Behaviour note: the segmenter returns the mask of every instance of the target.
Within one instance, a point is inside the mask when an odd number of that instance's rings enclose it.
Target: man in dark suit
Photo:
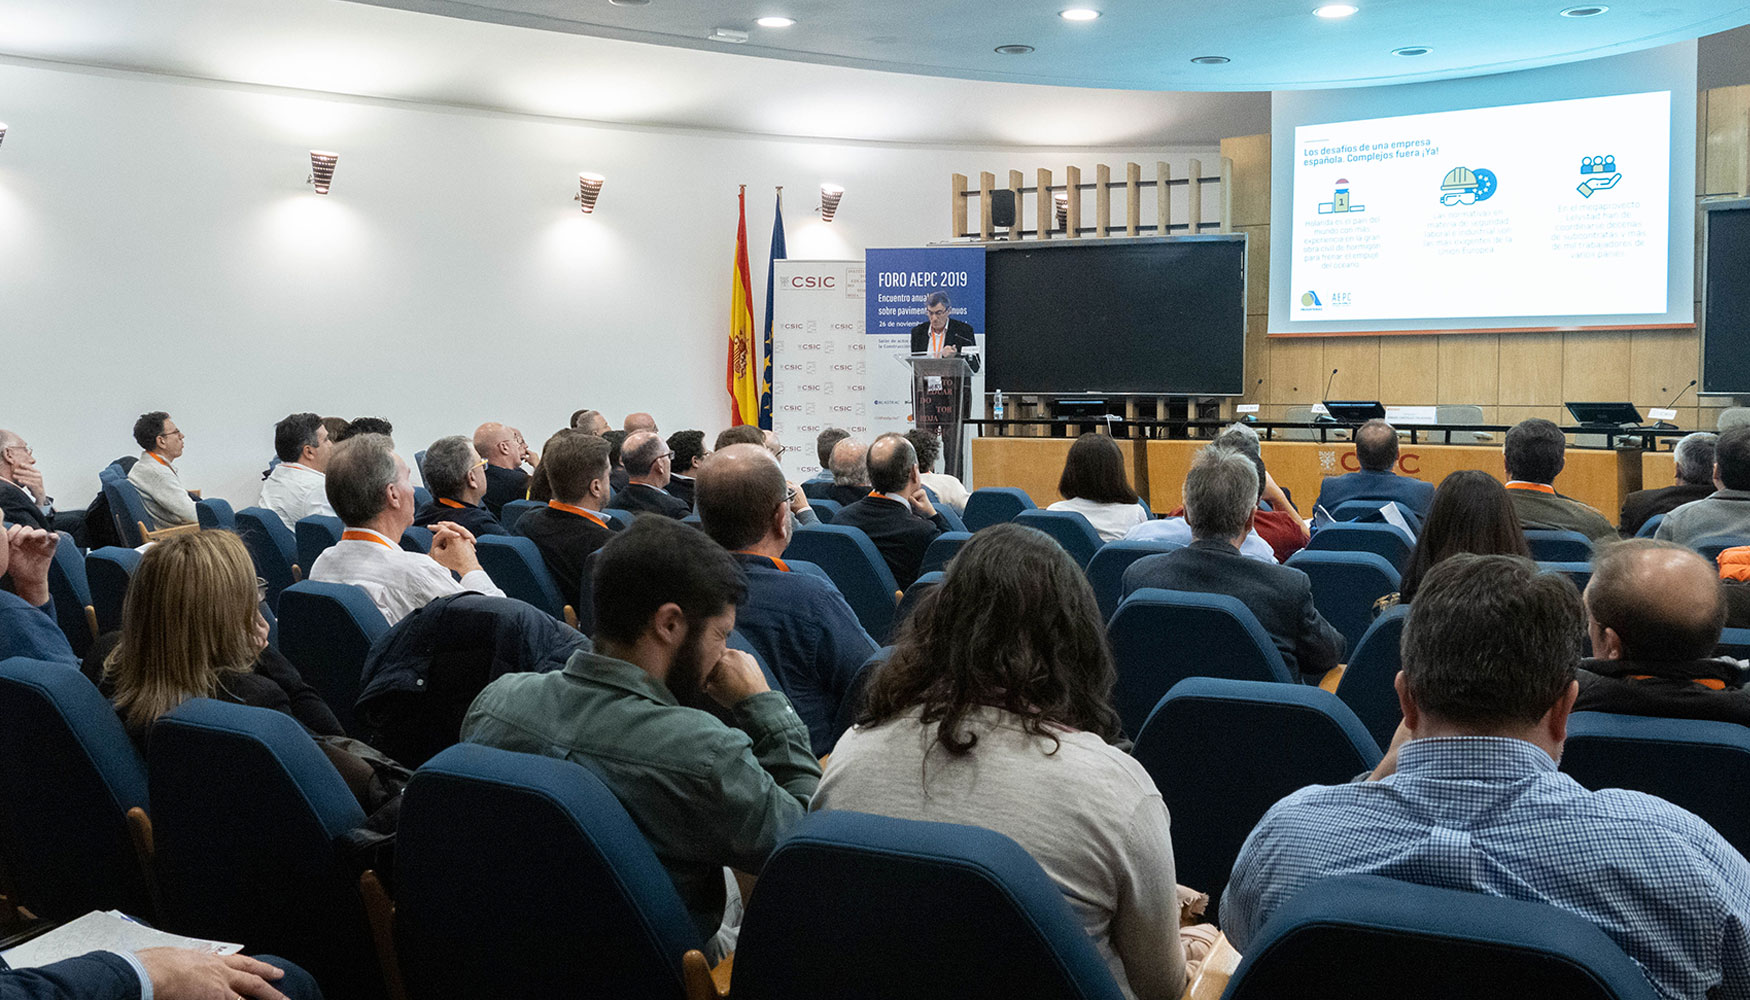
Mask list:
[[[84,514],[82,510],[56,511],[52,497],[47,494],[42,474],[36,465],[33,451],[23,438],[12,431],[0,429],[0,508],[7,523],[21,524],[47,531],[66,531],[72,535],[76,544],[84,544]]]
[[[670,481],[665,491],[685,502],[691,509],[695,503],[695,479],[700,463],[712,453],[705,448],[703,430],[682,430],[670,435],[667,439],[668,449],[673,455]]]
[[[516,521],[516,533],[533,540],[565,603],[575,608],[579,606],[584,560],[608,541],[612,533],[611,523],[601,513],[609,497],[609,443],[596,435],[558,435],[549,443],[543,461],[553,497],[544,508],[531,511]]]
[[[1619,517],[1619,532],[1624,537],[1633,537],[1647,521],[1655,515],[1667,513],[1684,504],[1711,496],[1716,489],[1712,479],[1717,434],[1697,431],[1680,439],[1673,452],[1677,485],[1631,492],[1624,498]]]
[[[1384,420],[1374,419],[1366,422],[1356,430],[1354,438],[1359,471],[1324,479],[1317,503],[1329,512],[1345,501],[1353,499],[1388,500],[1401,502],[1423,518],[1427,516],[1435,490],[1434,484],[1395,473],[1399,450],[1396,430]]]
[[[477,537],[509,534],[497,518],[480,503],[489,489],[486,471],[489,467],[465,437],[454,435],[437,440],[427,447],[422,474],[432,499],[416,512],[414,525],[428,527],[446,521],[460,525]]]
[[[1321,676],[1339,663],[1345,650],[1345,639],[1319,614],[1313,603],[1309,577],[1300,570],[1241,557],[1240,547],[1251,530],[1258,490],[1256,466],[1242,453],[1210,446],[1196,455],[1184,485],[1184,504],[1194,540],[1188,547],[1138,560],[1122,576],[1122,591],[1126,594],[1143,587],[1227,595],[1237,598],[1252,611],[1290,668],[1310,677]]]
[[[518,429],[490,421],[477,428],[473,440],[476,451],[486,461],[487,489],[483,499],[486,509],[496,518],[500,516],[503,506],[512,500],[526,498],[529,476],[523,469],[523,464],[538,465],[540,457],[529,447]]]
[[[926,548],[935,537],[950,528],[947,521],[931,504],[920,482],[916,454],[912,445],[902,434],[890,433],[878,437],[868,450],[867,463],[872,489],[869,495],[845,507],[833,518],[833,524],[858,528],[868,535],[892,572],[899,588],[907,588],[916,580]]]
[[[656,431],[637,431],[628,436],[622,450],[622,461],[628,476],[628,486],[615,495],[615,502],[623,509],[634,512],[650,512],[676,519],[685,518],[692,511],[688,504],[665,491],[670,480],[672,453]]]
[[[976,348],[975,331],[969,323],[949,317],[951,303],[946,293],[937,290],[925,297],[927,320],[911,328],[911,354],[943,358],[960,357],[967,348]],[[945,433],[936,413],[936,402],[919,401],[922,412],[915,413],[917,427],[935,431],[942,439],[946,473],[960,478],[965,473],[960,460],[961,441],[958,433]],[[969,378],[962,386],[962,412],[971,417],[971,382]],[[973,373],[979,372],[980,360],[976,354],[967,354],[964,358]]]
[[[811,498],[832,500],[845,508],[865,498],[872,490],[866,462],[868,449],[862,442],[846,437],[835,444],[829,457],[828,468],[832,478],[830,484],[818,487],[808,494]]]

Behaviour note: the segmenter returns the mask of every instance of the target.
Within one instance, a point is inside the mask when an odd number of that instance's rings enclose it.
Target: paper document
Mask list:
[[[37,967],[100,950],[126,953],[154,947],[181,947],[216,955],[229,955],[242,951],[242,945],[180,936],[159,931],[113,910],[91,912],[15,947],[0,953],[0,957],[12,968]]]
[[[1382,505],[1380,509],[1385,522],[1397,527],[1408,535],[1411,539],[1415,539],[1415,532],[1404,518],[1396,503],[1388,503]]]

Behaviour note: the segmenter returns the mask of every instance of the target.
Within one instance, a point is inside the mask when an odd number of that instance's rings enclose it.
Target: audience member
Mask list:
[[[1504,459],[1508,480],[1506,487],[1523,527],[1529,529],[1574,530],[1595,541],[1616,537],[1616,531],[1597,510],[1556,492],[1553,483],[1564,467],[1566,440],[1557,425],[1547,419],[1533,418],[1522,421],[1508,431],[1504,446]]]
[[[76,544],[84,545],[84,511],[56,511],[53,497],[47,494],[42,472],[37,466],[32,448],[22,437],[11,431],[0,429],[0,510],[6,521],[51,531],[65,531],[72,535]]]
[[[583,430],[597,436],[603,436],[609,431],[610,425],[607,419],[600,411],[592,409],[580,409],[572,414],[569,424],[570,428]]]
[[[971,493],[959,478],[947,474],[932,471],[941,454],[942,440],[933,430],[915,428],[905,433],[918,455],[921,482],[932,495],[932,503],[939,502],[950,507],[957,513],[963,513]]]
[[[483,498],[484,505],[494,518],[499,517],[505,503],[526,497],[529,477],[522,464],[539,465],[540,458],[527,445],[519,429],[488,421],[475,430],[472,444],[480,457],[486,460],[487,490]]]
[[[762,447],[771,454],[773,458],[781,463],[786,448],[776,433],[769,429],[762,429]]]
[[[1354,442],[1359,471],[1325,478],[1316,504],[1329,512],[1345,501],[1356,499],[1399,501],[1420,516],[1426,516],[1433,498],[1434,484],[1395,472],[1399,456],[1399,444],[1396,429],[1381,418],[1365,421],[1354,433]]]
[[[915,450],[902,433],[882,434],[867,451],[867,469],[871,484],[870,491],[861,499],[844,507],[834,518],[832,524],[859,528],[870,538],[888,566],[901,590],[910,586],[917,578],[925,551],[932,540],[948,528],[948,522],[931,504],[920,482]],[[834,451],[835,479],[839,472],[839,450],[856,444],[849,440],[840,442]]]
[[[1186,509],[1182,504],[1162,518],[1146,521],[1129,530],[1124,539],[1186,546],[1194,540],[1194,533],[1184,514]],[[1243,449],[1244,439],[1230,427],[1211,444],[1242,454],[1252,462],[1260,484],[1260,501],[1266,495],[1281,495],[1286,509],[1282,514],[1299,521],[1285,495],[1267,474],[1260,453]],[[1242,557],[1272,565],[1279,563],[1274,544],[1260,532],[1259,517],[1269,512],[1254,510],[1252,524],[1239,548]],[[1256,433],[1251,431],[1252,441],[1256,441]],[[1303,540],[1297,548],[1305,546]]]
[[[642,412],[635,412],[630,414],[625,418],[622,429],[629,435],[641,431],[658,432],[658,425],[651,414]]]
[[[76,997],[82,1000],[246,1000],[320,1000],[322,993],[308,973],[282,959],[268,957],[281,965],[239,954],[221,956],[195,949],[175,947],[154,947],[131,952],[98,950],[41,966],[0,971],[0,996],[10,1000],[64,1000]]]
[[[510,534],[492,513],[481,504],[488,489],[487,460],[481,457],[468,439],[458,434],[438,439],[427,447],[422,474],[432,500],[416,511],[414,525],[426,527],[446,521],[459,525],[476,537]]]
[[[349,422],[343,418],[333,417],[321,417],[322,425],[328,430],[329,440],[336,445],[346,436],[349,428]]]
[[[828,427],[819,432],[816,439],[816,448],[819,470],[815,475],[805,482],[805,484],[820,483],[829,484],[833,481],[829,465],[830,456],[835,445],[840,441],[851,436],[844,428]]]
[[[1122,539],[1132,527],[1150,520],[1149,515],[1129,481],[1122,450],[1108,434],[1083,433],[1070,447],[1058,485],[1058,492],[1064,499],[1050,504],[1048,510],[1075,512],[1085,517],[1103,542]]]
[[[832,474],[832,484],[815,494],[817,498],[828,499],[847,507],[867,497],[872,489],[867,461],[867,445],[852,438],[845,438],[835,445],[829,458],[829,468]]]
[[[142,415],[134,426],[133,437],[144,451],[126,477],[139,493],[147,513],[159,528],[198,523],[197,509],[189,492],[183,486],[178,472],[172,463],[184,454],[186,436],[164,411],[154,411]]]
[[[329,464],[326,488],[329,502],[346,526],[340,541],[323,552],[310,569],[307,578],[323,582],[354,584],[364,590],[391,625],[434,598],[464,591],[476,591],[492,596],[505,596],[477,562],[474,535],[452,522],[432,523],[433,539],[430,555],[402,550],[397,542],[415,517],[415,502],[408,468],[385,435],[368,434],[348,439],[335,449]]]
[[[1116,744],[1121,734],[1111,697],[1117,676],[1097,603],[1082,571],[1055,541],[1034,530],[1006,523],[980,532],[955,556],[942,585],[923,600],[900,629],[891,660],[874,672],[860,721],[835,747],[811,809],[838,809],[991,828],[1022,845],[1059,887],[1128,997],[1177,1000],[1187,985],[1168,811],[1149,774]]]
[[[461,729],[465,741],[572,760],[588,768],[606,783],[633,818],[671,877],[714,961],[732,950],[740,903],[725,867],[756,874],[780,839],[802,819],[820,778],[819,766],[810,749],[807,728],[782,693],[770,690],[754,657],[725,646],[746,590],[745,576],[730,556],[702,533],[667,518],[644,517],[606,543],[598,556],[593,583],[596,652],[577,652],[560,672],[508,674],[489,684],[472,705]],[[701,694],[733,712],[736,729],[689,705]]]
[[[1721,580],[1706,559],[1685,546],[1648,539],[1635,539],[1609,545],[1597,552],[1589,585],[1584,594],[1593,658],[1581,661],[1579,675],[1580,691],[1574,710],[1726,721],[1750,726],[1750,694],[1742,686],[1744,674],[1736,660],[1713,657],[1727,613]]]
[[[1669,512],[1656,530],[1655,537],[1681,544],[1692,544],[1703,537],[1728,536],[1750,539],[1750,426],[1738,426],[1720,433],[1717,438],[1712,476],[1715,490],[1706,498],[1685,503]]]
[[[686,517],[692,509],[686,502],[665,491],[671,479],[671,461],[673,453],[655,431],[637,431],[628,436],[622,452],[622,460],[628,475],[628,487],[615,497],[619,508],[634,512],[650,512],[677,519]]]
[[[1488,473],[1477,470],[1460,470],[1447,475],[1438,488],[1401,580],[1398,593],[1380,601],[1382,607],[1412,602],[1423,578],[1434,565],[1456,554],[1531,556],[1514,506],[1502,484]]]
[[[612,524],[600,514],[609,499],[608,443],[600,437],[576,432],[562,432],[547,441],[542,467],[552,493],[546,507],[528,512],[516,521],[516,533],[533,540],[565,603],[578,609],[584,562],[612,536]]]
[[[765,433],[757,426],[742,424],[727,428],[718,434],[713,445],[713,451],[720,451],[735,444],[750,444],[765,447]]]
[[[373,416],[362,416],[347,422],[341,434],[331,437],[336,443],[365,434],[378,434],[391,438],[392,444],[393,428],[391,422],[384,418]]]
[[[1235,423],[1224,429],[1214,440],[1215,445],[1244,453],[1256,467],[1260,481],[1259,500],[1253,521],[1253,530],[1269,544],[1275,561],[1284,562],[1307,545],[1311,536],[1310,529],[1289,496],[1269,474],[1262,456],[1261,443],[1256,431],[1244,423]]]
[[[672,453],[670,479],[667,492],[686,503],[691,509],[695,502],[695,483],[698,467],[711,453],[704,446],[704,432],[699,430],[683,430],[670,435],[667,439],[668,450]]]
[[[59,625],[48,585],[48,573],[60,540],[57,534],[23,524],[7,525],[6,514],[0,514],[0,594],[0,662],[13,656],[72,664],[79,662]]]
[[[1322,617],[1313,604],[1310,581],[1304,571],[1245,558],[1239,552],[1256,513],[1257,477],[1255,466],[1243,453],[1211,445],[1198,452],[1186,477],[1184,492],[1186,519],[1195,537],[1188,547],[1136,560],[1122,575],[1123,594],[1145,587],[1227,595],[1237,598],[1251,610],[1280,652],[1290,670],[1313,676],[1322,676],[1341,661],[1346,645],[1344,638]]]
[[[627,432],[619,430],[611,430],[600,436],[609,442],[610,448],[609,458],[611,467],[610,478],[610,486],[615,497],[624,491],[628,484],[628,475],[623,465],[623,445],[628,436]]]
[[[859,669],[878,648],[836,587],[825,579],[793,570],[782,557],[792,534],[788,485],[777,462],[752,445],[735,445],[711,456],[700,471],[698,511],[705,531],[738,559],[748,578],[748,595],[737,614],[737,630],[755,648],[808,727],[814,753],[824,755],[832,751],[834,721]]]
[[[1458,555],[1433,567],[1410,609],[1396,684],[1404,719],[1392,748],[1370,781],[1300,789],[1270,808],[1243,846],[1222,901],[1223,929],[1236,949],[1246,953],[1272,914],[1309,883],[1328,876],[1374,874],[1435,886],[1554,905],[1592,921],[1639,965],[1661,997],[1737,996],[1750,989],[1750,864],[1706,823],[1684,810],[1646,794],[1618,789],[1589,791],[1556,769],[1578,689],[1575,677],[1585,610],[1570,581],[1516,557]]]
[[[1667,487],[1638,490],[1628,494],[1622,503],[1619,520],[1619,532],[1624,538],[1634,537],[1649,519],[1656,515],[1668,513],[1684,504],[1710,496],[1716,489],[1713,479],[1717,434],[1697,431],[1680,439],[1673,451],[1676,484]]]
[[[308,412],[290,414],[275,425],[275,452],[279,461],[263,483],[257,505],[274,513],[290,528],[295,529],[296,521],[311,515],[334,515],[325,495],[325,469],[333,447],[321,417]]]
[[[203,697],[276,710],[296,718],[313,735],[345,735],[332,710],[286,658],[267,644],[269,626],[259,610],[260,595],[252,561],[240,538],[228,531],[181,532],[148,548],[132,577],[124,605],[121,630],[99,638],[85,661],[85,671],[113,701],[130,736],[142,747],[154,721],[190,698]]]

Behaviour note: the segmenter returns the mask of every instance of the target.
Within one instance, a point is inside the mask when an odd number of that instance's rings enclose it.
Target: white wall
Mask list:
[[[165,408],[188,434],[184,482],[242,506],[254,503],[275,420],[291,411],[390,417],[403,454],[492,418],[514,424],[537,446],[579,406],[599,407],[616,421],[630,409],[652,410],[666,432],[691,425],[713,434],[727,421],[723,374],[737,183],[746,183],[756,322],[762,316],[773,185],[783,185],[791,257],[860,258],[864,247],[916,245],[947,237],[949,173],[1083,165],[1124,156],[1068,151],[900,148],[590,126],[415,105],[335,99],[145,75],[0,62],[0,118],[12,126],[0,150],[0,354],[6,367],[0,424],[26,436],[62,506],[82,506],[96,491],[96,469],[135,448],[128,433],[139,412]],[[341,153],[332,195],[319,198],[305,185],[310,147]],[[584,217],[571,199],[583,168],[608,175],[597,214]],[[822,179],[844,183],[848,193],[832,226],[811,215]],[[1176,165],[1214,149],[1136,150]]]

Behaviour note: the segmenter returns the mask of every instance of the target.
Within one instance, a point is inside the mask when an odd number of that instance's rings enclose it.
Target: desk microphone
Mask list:
[[[1698,379],[1692,379],[1667,405],[1666,410],[1674,407],[1675,403],[1685,395],[1692,388],[1698,384]],[[1677,429],[1677,425],[1669,423],[1664,420],[1660,420],[1654,425],[1654,429]]]
[[[1340,369],[1334,367],[1327,381],[1327,385],[1320,401],[1321,404],[1329,400],[1330,396],[1330,389],[1339,370]],[[1316,422],[1335,422],[1335,418],[1327,410],[1325,413],[1320,415]]]

